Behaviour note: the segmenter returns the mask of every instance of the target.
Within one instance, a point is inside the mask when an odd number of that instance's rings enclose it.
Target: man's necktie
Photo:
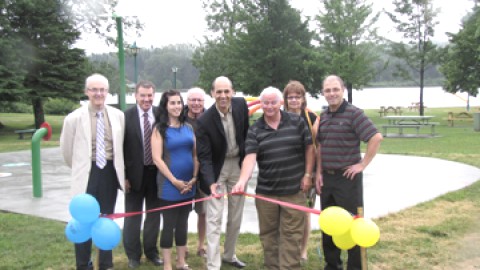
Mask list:
[[[153,163],[151,147],[151,142],[152,128],[150,122],[148,118],[148,113],[144,113],[144,161],[144,165],[152,165]]]
[[[96,164],[98,168],[102,169],[104,168],[106,164],[105,143],[105,128],[103,114],[102,112],[97,112],[96,117],[97,115],[96,136]]]

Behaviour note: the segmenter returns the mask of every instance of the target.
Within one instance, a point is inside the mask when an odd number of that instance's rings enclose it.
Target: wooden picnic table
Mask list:
[[[393,128],[398,130],[398,136],[402,137],[405,136],[410,135],[410,137],[420,137],[420,129],[424,127],[430,127],[431,129],[430,135],[431,137],[435,136],[435,126],[440,123],[434,122],[430,122],[430,120],[435,117],[433,116],[406,115],[400,116],[402,115],[394,115],[390,116],[386,116],[382,117],[388,121],[388,124],[382,125],[383,131],[383,135],[388,138],[388,129]],[[403,129],[414,129],[416,132],[413,134],[405,134]]]

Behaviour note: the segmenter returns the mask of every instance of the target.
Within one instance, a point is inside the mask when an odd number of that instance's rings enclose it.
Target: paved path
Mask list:
[[[432,158],[379,154],[364,172],[365,217],[374,218],[386,215],[432,199],[447,192],[460,189],[480,179],[480,169],[469,165]],[[41,149],[43,197],[34,199],[32,185],[31,151],[25,151],[0,154],[0,209],[8,211],[37,216],[68,222],[71,218],[68,209],[70,199],[70,170],[65,164],[58,148]],[[247,197],[244,213],[244,217],[241,229],[244,232],[258,233],[257,217],[253,199]],[[123,213],[124,206],[123,193],[119,193],[116,210],[117,213]],[[193,211],[189,220],[189,231],[196,232],[196,215]],[[318,229],[318,218],[314,215],[312,219],[312,229]],[[252,180],[247,192],[254,193],[254,181]],[[123,219],[116,219],[120,226],[123,226]],[[316,209],[319,209],[318,199]]]

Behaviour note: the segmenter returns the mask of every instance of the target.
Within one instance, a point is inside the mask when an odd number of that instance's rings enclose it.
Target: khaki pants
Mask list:
[[[206,201],[206,214],[207,226],[206,230],[207,236],[207,268],[210,270],[219,270],[221,266],[220,241],[221,230],[225,198],[214,198]],[[228,208],[226,232],[225,238],[223,259],[229,261],[236,259],[235,250],[237,240],[239,233],[243,215],[244,205],[244,196],[233,195],[227,197],[228,203]],[[219,177],[217,181],[222,187],[223,193],[229,193],[238,180],[240,175],[239,158],[226,158]]]
[[[258,216],[260,232],[260,238],[264,251],[264,263],[265,269],[274,270],[287,270],[301,269],[301,245],[304,227],[305,217],[305,213],[301,211],[286,207],[259,199],[255,200]],[[299,205],[305,205],[305,196],[301,191],[293,195],[278,196],[266,195],[261,195],[265,197]]]

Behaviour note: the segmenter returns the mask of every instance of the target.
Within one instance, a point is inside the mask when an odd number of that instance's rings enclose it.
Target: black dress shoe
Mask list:
[[[139,260],[129,259],[128,264],[128,268],[133,269],[138,268],[140,266],[140,262]]]
[[[162,260],[159,258],[147,258],[148,260],[156,266],[160,266],[163,265],[163,260]]]
[[[237,268],[243,268],[247,265],[245,263],[241,261],[237,258],[232,261],[221,260],[225,263],[228,264]]]

